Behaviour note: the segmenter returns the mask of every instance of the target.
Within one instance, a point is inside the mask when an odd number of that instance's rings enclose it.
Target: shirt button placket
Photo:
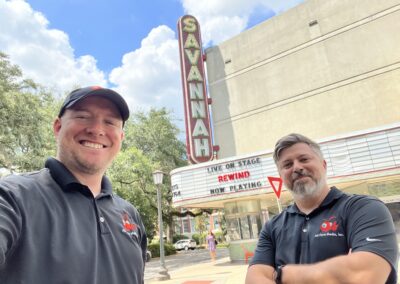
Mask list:
[[[308,230],[308,222],[310,218],[307,216],[305,218],[306,222],[305,222],[302,230],[305,234]]]
[[[96,212],[98,223],[100,230],[101,233],[103,234],[107,232],[105,221],[105,219],[102,215],[101,210],[99,210],[98,205],[98,200],[96,199],[94,199],[94,208]]]
[[[308,263],[306,262],[309,256],[308,248],[309,246],[309,238],[308,234],[309,228],[309,223],[308,221],[310,220],[309,216],[305,216],[302,228],[301,241],[301,248],[300,259],[300,263]]]

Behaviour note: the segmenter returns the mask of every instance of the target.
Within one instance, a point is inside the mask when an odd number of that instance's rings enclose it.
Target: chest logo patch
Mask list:
[[[126,212],[123,212],[122,217],[122,223],[123,229],[122,227],[122,232],[127,234],[131,237],[134,236],[138,237],[137,226],[132,220],[131,216]]]
[[[321,232],[336,232],[338,227],[338,222],[337,224],[336,217],[334,216],[332,216],[328,219],[323,221],[320,227]]]
[[[321,224],[319,228],[320,232],[315,235],[315,238],[338,237],[343,238],[344,234],[338,230],[340,225],[341,224],[337,222],[336,216],[332,216],[327,219],[324,219]]]

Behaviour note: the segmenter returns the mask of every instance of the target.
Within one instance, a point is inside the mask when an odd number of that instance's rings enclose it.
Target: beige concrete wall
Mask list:
[[[290,132],[299,132],[318,139],[398,122],[400,118],[400,32],[400,0],[337,0],[333,1],[311,0],[279,16],[273,18],[219,45],[206,50],[209,91],[213,102],[212,106],[215,141],[220,147],[219,158],[235,156],[264,150],[272,148],[277,139]],[[318,23],[310,26],[314,20]]]

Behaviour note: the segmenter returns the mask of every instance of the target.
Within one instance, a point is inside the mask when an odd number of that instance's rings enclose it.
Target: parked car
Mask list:
[[[196,241],[195,241],[192,239],[184,239],[177,241],[174,245],[175,249],[178,250],[185,250],[192,249],[192,250],[196,249]]]
[[[149,262],[151,260],[152,256],[151,251],[147,250],[146,253],[146,262]]]

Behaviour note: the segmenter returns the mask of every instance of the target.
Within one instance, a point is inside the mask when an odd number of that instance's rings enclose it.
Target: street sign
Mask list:
[[[282,187],[282,179],[279,177],[268,177],[269,182],[271,185],[278,199],[280,198],[281,191]],[[277,185],[279,186],[276,186]]]

